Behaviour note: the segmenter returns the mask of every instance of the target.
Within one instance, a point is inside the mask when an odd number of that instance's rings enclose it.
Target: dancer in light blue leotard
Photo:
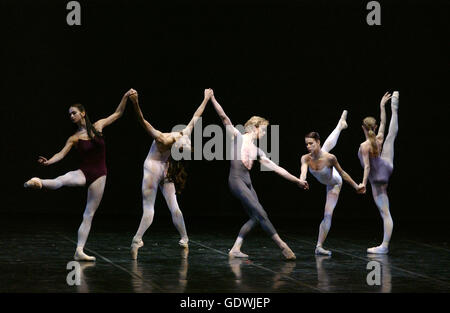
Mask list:
[[[327,194],[324,217],[319,228],[319,234],[315,252],[316,254],[325,255],[331,255],[331,251],[325,250],[322,246],[331,227],[332,214],[337,203],[342,185],[342,178],[355,188],[360,193],[365,193],[365,187],[361,185],[357,185],[347,173],[343,171],[334,155],[329,153],[335,146],[339,137],[341,130],[347,128],[346,117],[348,111],[344,111],[336,127],[327,139],[322,148],[320,145],[320,137],[318,133],[312,132],[305,136],[305,142],[309,153],[302,156],[301,161],[301,173],[300,180],[306,183],[306,178],[308,170],[321,183],[327,186],[326,190]]]

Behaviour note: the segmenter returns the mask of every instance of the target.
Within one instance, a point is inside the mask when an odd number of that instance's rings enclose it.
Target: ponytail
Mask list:
[[[371,144],[372,150],[372,154],[378,156],[379,152],[378,145],[376,141],[376,137],[375,133],[371,128],[368,132],[369,140]]]
[[[379,150],[378,145],[376,140],[376,136],[374,130],[375,129],[377,125],[376,123],[376,119],[372,117],[366,117],[363,121],[363,125],[364,129],[368,132],[368,135],[372,150],[371,155],[374,156],[378,156],[379,154]]]

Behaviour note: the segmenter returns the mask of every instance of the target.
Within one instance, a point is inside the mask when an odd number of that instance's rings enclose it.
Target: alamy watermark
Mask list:
[[[214,160],[232,160],[236,159],[241,160],[241,154],[234,151],[234,140],[237,140],[236,145],[239,152],[242,146],[242,136],[237,136],[233,137],[228,131],[224,131],[220,125],[210,124],[203,128],[201,116],[195,126],[189,138],[190,140],[194,139],[192,152],[186,149],[182,149],[177,145],[173,145],[171,149],[171,155],[174,160],[202,160],[204,159],[209,161]],[[279,145],[280,125],[270,125],[266,128],[271,131],[269,131],[270,136],[266,135],[257,140],[256,148],[262,150],[266,157],[278,165],[280,157],[279,152]],[[173,127],[171,132],[179,132],[187,127],[181,124]],[[245,134],[245,128],[241,125],[234,126],[241,134]],[[262,171],[268,171],[270,170],[262,165],[261,168]],[[203,144],[205,138],[209,139]],[[269,138],[270,140],[270,153],[269,150]]]
[[[381,265],[379,262],[375,261],[369,261],[366,267],[367,270],[371,270],[367,275],[366,277],[366,281],[369,286],[373,286],[375,285],[380,286],[381,284]]]

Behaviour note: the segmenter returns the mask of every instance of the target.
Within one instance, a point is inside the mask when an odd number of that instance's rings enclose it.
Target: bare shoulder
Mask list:
[[[369,151],[370,147],[370,142],[366,141],[364,141],[364,142],[360,144],[360,147],[361,151],[365,152],[368,151]]]
[[[301,162],[308,163],[311,159],[311,155],[309,152],[308,154],[304,154],[301,158]]]
[[[324,157],[329,161],[332,163],[337,162],[337,159],[335,155],[327,152],[325,152]]]

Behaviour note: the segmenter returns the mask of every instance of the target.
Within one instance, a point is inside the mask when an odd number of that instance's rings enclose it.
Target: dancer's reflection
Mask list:
[[[330,283],[329,276],[323,266],[323,261],[326,260],[331,259],[331,256],[323,255],[315,255],[316,263],[318,282],[317,287],[322,290],[326,291],[330,291]]]
[[[153,292],[153,290],[152,285],[145,282],[144,278],[142,265],[138,264],[137,260],[132,260],[131,265],[131,269],[133,274],[131,283],[134,291],[136,293]]]
[[[155,285],[148,279],[149,275],[144,276],[144,267],[141,265],[139,265],[137,260],[132,260],[132,265],[131,269],[133,274],[132,283],[133,289],[135,293],[148,293],[156,291],[165,291],[177,293],[184,293],[188,282],[187,276],[188,272],[188,259],[189,249],[187,248],[185,249],[181,249],[181,258],[180,265],[178,269],[179,274],[177,279],[175,285],[174,285],[169,282],[162,286],[158,285],[158,287],[163,289],[162,290],[158,289],[159,290],[154,289]]]
[[[228,259],[229,265],[231,270],[235,276],[235,281],[237,289],[236,291],[241,292],[250,292],[249,288],[244,282],[242,278],[242,266],[244,263],[247,264],[251,264],[251,262],[252,261],[239,258],[230,258]]]
[[[285,285],[287,281],[283,276],[289,276],[293,271],[296,266],[296,262],[288,262],[284,263],[280,270],[276,273],[273,279],[274,283],[273,284],[273,290],[276,290]]]
[[[187,281],[188,265],[188,259],[189,249],[187,248],[185,249],[181,249],[181,261],[179,271],[179,289],[181,290],[177,291],[181,293],[185,292],[186,287],[188,280]]]
[[[95,265],[95,263],[87,262],[79,262],[80,266],[80,285],[77,285],[77,292],[80,293],[89,293],[88,278],[86,275],[85,271],[87,268],[94,267]]]
[[[389,256],[385,254],[368,254],[367,256],[370,260],[377,261],[381,266],[381,288],[380,292],[385,293],[390,293],[392,289],[391,274],[391,266],[389,260]]]

